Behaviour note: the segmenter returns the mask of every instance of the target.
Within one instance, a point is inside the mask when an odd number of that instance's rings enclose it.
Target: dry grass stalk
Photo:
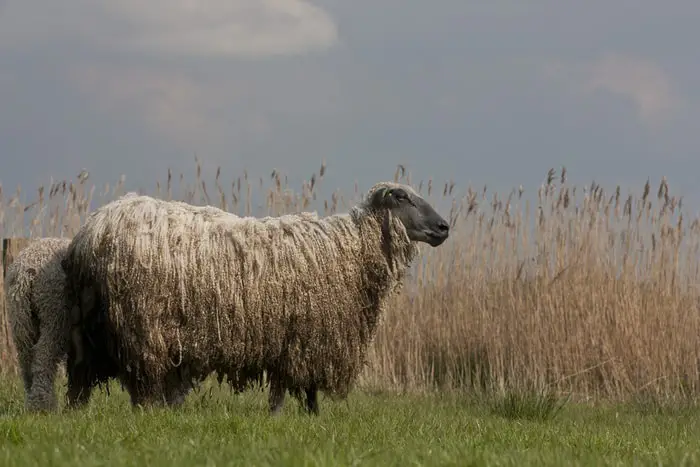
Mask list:
[[[452,205],[453,235],[443,248],[426,252],[414,269],[404,292],[390,307],[370,354],[370,365],[362,378],[366,386],[406,390],[442,388],[490,389],[500,387],[528,388],[547,384],[584,398],[601,397],[623,400],[642,391],[672,398],[700,393],[698,292],[700,221],[682,214],[683,200],[674,196],[664,178],[654,194],[649,180],[637,197],[618,186],[609,191],[594,183],[585,187],[568,185],[566,170],[550,171],[532,202],[522,187],[504,195],[466,186],[463,197],[455,198],[454,183],[418,182],[427,199],[435,204],[442,195]],[[180,195],[173,194],[172,174],[168,171],[167,186],[158,196],[195,203],[209,202],[239,215],[266,215],[317,209],[327,215],[350,206],[362,191],[356,186],[350,200],[337,191],[327,201],[315,198],[325,170],[325,166],[298,190],[292,189],[283,175],[274,170],[269,188],[245,174],[235,177],[228,191],[217,172],[215,197],[200,180],[201,168],[194,187],[184,186],[184,176],[180,175]],[[89,208],[92,191],[83,184],[64,181],[38,193],[37,202],[20,203],[20,192],[0,200],[2,236],[19,235],[51,236],[72,235]],[[259,187],[267,205],[255,211],[252,194]],[[115,197],[124,180],[111,193],[107,186],[100,201]],[[410,174],[400,166],[395,178],[405,183]],[[35,219],[24,229],[28,217]]]

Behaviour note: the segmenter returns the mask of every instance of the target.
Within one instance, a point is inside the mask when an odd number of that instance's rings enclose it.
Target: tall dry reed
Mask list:
[[[411,184],[438,207],[446,204],[453,232],[449,241],[439,249],[425,249],[402,294],[387,313],[370,356],[371,361],[361,381],[367,387],[403,390],[448,390],[491,391],[495,389],[529,389],[547,386],[584,398],[626,399],[645,392],[670,398],[700,395],[698,290],[700,222],[683,218],[681,201],[670,194],[665,178],[654,190],[648,181],[638,196],[622,193],[620,187],[608,192],[594,183],[585,187],[569,186],[565,171],[550,170],[535,199],[528,199],[521,188],[504,195],[468,188],[463,197],[457,197],[453,183],[413,182],[401,165],[393,179]],[[348,198],[337,191],[326,201],[316,196],[326,169],[324,165],[296,190],[290,187],[285,176],[275,171],[268,180],[243,175],[225,183],[218,169],[212,186],[206,185],[198,162],[195,182],[188,185],[182,173],[176,180],[170,170],[164,183],[157,182],[153,196],[215,206],[243,215],[273,215],[302,210],[315,210],[327,214],[345,210],[364,192],[356,186]],[[96,195],[83,175],[76,182],[64,181],[38,190],[36,201],[22,205],[19,191],[5,200],[0,189],[0,232],[1,236],[72,236],[90,210],[124,192],[123,177],[114,187],[106,186]],[[16,373],[14,354],[7,336],[0,336],[3,372]]]

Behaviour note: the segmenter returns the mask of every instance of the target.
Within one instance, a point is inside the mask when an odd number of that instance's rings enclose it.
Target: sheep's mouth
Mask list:
[[[424,231],[424,233],[427,238],[427,243],[432,246],[436,247],[442,244],[449,236],[447,232]]]

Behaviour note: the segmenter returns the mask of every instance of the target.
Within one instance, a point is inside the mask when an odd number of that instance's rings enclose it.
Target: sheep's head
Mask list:
[[[449,224],[435,211],[433,207],[409,186],[401,184],[388,182],[377,183],[369,192],[367,202],[369,208],[377,212],[388,211],[392,217],[399,219],[405,229],[409,239],[413,241],[426,243],[434,247],[441,245],[449,236]]]

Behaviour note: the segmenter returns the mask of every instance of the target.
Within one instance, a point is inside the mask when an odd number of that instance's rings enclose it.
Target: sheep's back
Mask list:
[[[338,216],[322,219],[310,214],[289,215],[276,218],[241,218],[212,207],[205,208],[144,197],[132,197],[108,204],[95,212],[75,237],[71,251],[81,275],[101,285],[110,318],[124,345],[154,366],[162,365],[166,355],[173,363],[184,357],[190,364],[209,368],[233,363],[237,365],[291,362],[284,371],[306,378],[325,359],[331,374],[351,360],[360,362],[364,338],[369,332],[363,322],[371,297],[363,289],[361,269],[367,255],[361,244],[358,232],[349,216]]]

